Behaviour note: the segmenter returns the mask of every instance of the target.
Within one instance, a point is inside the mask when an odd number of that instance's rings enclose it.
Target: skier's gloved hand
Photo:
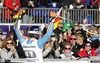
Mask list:
[[[51,19],[51,22],[55,22],[55,19],[59,16],[60,12],[61,14],[62,6],[58,12],[57,11],[56,17]]]
[[[22,19],[22,18],[25,14],[25,9],[21,9],[23,10],[20,10],[18,19]]]

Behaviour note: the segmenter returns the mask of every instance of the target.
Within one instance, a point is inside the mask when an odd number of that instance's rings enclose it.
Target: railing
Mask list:
[[[61,16],[61,17],[64,21],[65,22],[68,24],[73,21],[77,20],[78,21],[82,24],[83,23],[83,19],[87,17],[88,21],[88,24],[99,24],[100,22],[100,18],[98,17],[100,17],[98,9],[78,9],[80,10],[76,9],[71,9],[73,10],[69,9],[62,9]],[[50,14],[51,11],[57,12],[59,9],[60,8],[20,8],[20,11],[22,9],[26,9],[26,13],[23,17],[22,22],[23,23],[27,24],[25,23],[29,23],[33,24],[31,23],[35,24],[35,23],[39,24],[44,23],[44,22],[49,23],[51,18],[49,14]],[[4,8],[0,8],[0,14],[1,12],[0,17],[0,22],[3,23],[12,23],[16,21],[12,20],[12,16],[9,16],[9,11],[11,11],[7,8],[3,7]],[[10,17],[10,19],[5,18],[5,16]]]
[[[98,9],[75,9],[71,10],[69,9],[65,9],[64,12],[63,16],[64,14],[64,18],[68,18],[64,20],[66,23],[69,23],[76,20],[80,22],[80,24],[83,24],[83,21],[86,17],[88,19],[87,23],[90,24],[99,24],[100,22],[99,16],[100,18]]]
[[[93,56],[89,58],[88,57],[80,58],[81,59],[77,58],[73,58],[67,57],[63,59],[46,59],[42,60],[45,61],[42,63],[100,63],[100,56]],[[21,59],[12,59],[7,62],[9,63],[27,63],[27,59],[23,58],[19,58]],[[0,62],[3,62],[1,60],[0,58]],[[35,63],[37,62],[32,62]]]

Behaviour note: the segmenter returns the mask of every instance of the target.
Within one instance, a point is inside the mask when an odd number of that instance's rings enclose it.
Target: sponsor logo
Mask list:
[[[35,48],[37,46],[23,46],[23,48]]]

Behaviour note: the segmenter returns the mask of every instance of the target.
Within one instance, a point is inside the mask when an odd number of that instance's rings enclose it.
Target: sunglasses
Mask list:
[[[58,24],[62,24],[64,23],[60,23]]]
[[[91,47],[91,45],[84,45],[87,47]]]
[[[71,48],[65,48],[65,50],[71,50]]]
[[[0,33],[1,35],[3,34],[1,33]]]
[[[54,41],[55,42],[57,40],[50,40],[51,42]]]
[[[70,40],[76,40],[76,38],[70,38]]]
[[[14,44],[12,43],[6,43],[9,44]]]
[[[80,26],[78,25],[73,25],[76,26]]]

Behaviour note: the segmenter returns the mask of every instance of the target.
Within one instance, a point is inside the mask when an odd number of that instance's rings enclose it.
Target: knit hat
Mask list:
[[[91,40],[93,42],[99,42],[99,37],[97,36],[93,36]]]

